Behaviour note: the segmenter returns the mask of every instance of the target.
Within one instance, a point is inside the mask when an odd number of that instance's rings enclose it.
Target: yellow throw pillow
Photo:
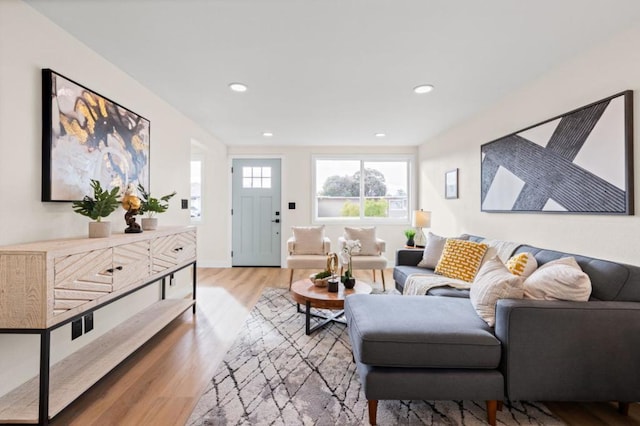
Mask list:
[[[532,253],[524,252],[513,256],[507,261],[506,266],[513,275],[520,276],[526,278],[532,274],[536,270],[538,266],[537,261]]]
[[[472,282],[482,262],[484,256],[488,248],[488,244],[452,239],[447,239],[442,255],[435,269],[435,273],[451,278],[459,279],[465,281]]]

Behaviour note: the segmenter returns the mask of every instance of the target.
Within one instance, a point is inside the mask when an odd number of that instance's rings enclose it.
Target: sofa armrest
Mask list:
[[[516,300],[499,300],[497,304],[495,334],[502,343],[502,367],[508,396],[510,400],[640,401],[640,303],[632,302],[591,301],[585,302]]]
[[[396,261],[395,265],[398,266],[404,265],[409,266],[417,266],[420,261],[422,260],[423,256],[423,250],[403,249],[398,249],[396,252]]]
[[[376,244],[380,255],[386,251],[386,244],[385,240],[379,239],[381,238],[376,238]]]
[[[323,250],[324,254],[328,254],[331,250],[331,242],[330,238],[326,237],[324,237],[323,240]]]
[[[339,236],[338,241],[338,252],[342,252],[346,244],[346,238],[343,237],[345,236]]]
[[[293,253],[294,249],[295,238],[292,235],[287,241],[287,250],[290,256]]]

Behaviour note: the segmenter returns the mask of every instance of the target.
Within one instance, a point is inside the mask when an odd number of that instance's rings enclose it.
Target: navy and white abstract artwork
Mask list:
[[[632,91],[627,91],[488,143],[481,146],[481,210],[488,212],[552,212],[556,213],[633,214],[633,150]]]

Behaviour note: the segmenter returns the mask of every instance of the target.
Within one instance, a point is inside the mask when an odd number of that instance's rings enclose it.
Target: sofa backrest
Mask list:
[[[526,245],[522,245],[513,253],[531,252],[535,257],[539,266],[551,261],[562,257],[573,256],[584,272],[588,274],[591,280],[592,286],[592,292],[590,300],[615,301],[631,301],[640,302],[640,267],[578,255],[538,248]]]

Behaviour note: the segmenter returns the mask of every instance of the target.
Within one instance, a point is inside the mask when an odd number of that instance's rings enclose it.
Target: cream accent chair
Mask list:
[[[292,227],[293,236],[288,239],[287,244],[288,254],[287,261],[287,266],[290,270],[290,278],[289,289],[291,289],[294,271],[296,269],[317,269],[319,272],[325,270],[327,263],[327,256],[331,249],[331,242],[329,238],[324,236],[324,226],[309,226],[305,227]]]
[[[373,273],[373,280],[375,283],[376,277],[376,270],[380,270],[383,288],[386,291],[384,272],[388,262],[386,258],[383,254],[386,249],[386,242],[376,237],[375,231],[375,227],[363,227],[359,228],[353,227],[345,227],[345,231],[343,236],[339,237],[338,243],[340,254],[342,252],[347,240],[359,240],[361,244],[361,251],[352,255],[352,270],[361,270],[370,269]],[[347,265],[341,264],[341,274]]]

